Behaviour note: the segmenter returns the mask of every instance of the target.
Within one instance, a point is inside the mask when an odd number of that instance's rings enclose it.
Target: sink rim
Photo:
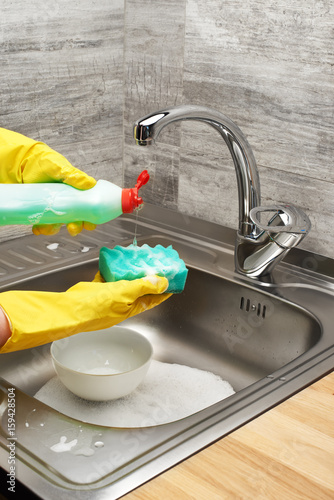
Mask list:
[[[333,323],[320,303],[312,303],[312,293],[321,294],[328,302],[332,301],[334,294],[334,280],[331,274],[327,277],[323,274],[299,267],[295,261],[280,264],[275,273],[276,283],[267,283],[255,282],[249,278],[236,275],[233,269],[233,249],[231,252],[231,230],[226,230],[227,237],[222,246],[216,238],[217,226],[201,221],[196,226],[196,219],[180,216],[176,225],[174,211],[171,220],[166,210],[160,227],[157,221],[139,217],[141,228],[150,227],[153,232],[184,242],[189,239],[189,233],[196,242],[204,226],[206,231],[201,240],[202,248],[213,249],[218,255],[218,259],[203,269],[203,263],[199,262],[191,267],[196,268],[272,296],[283,295],[282,299],[305,310],[315,318],[322,328],[321,338],[309,350],[274,372],[274,378],[264,378],[239,391],[234,395],[200,412],[201,420],[182,429],[178,420],[176,436],[182,434],[181,442],[176,442],[178,438],[170,436],[163,446],[165,452],[158,457],[153,458],[149,456],[140,465],[138,470],[134,469],[130,474],[127,470],[120,474],[111,473],[114,477],[113,481],[102,479],[95,484],[89,483],[87,487],[75,486],[80,492],[80,498],[102,498],[107,492],[117,498],[204,447],[219,439],[292,395],[333,370],[334,364],[334,347],[330,329]],[[64,499],[73,497],[73,490],[66,491],[65,484],[54,484],[47,476],[43,477],[26,464],[27,458],[23,449],[19,459],[21,474],[19,479],[45,498],[56,498],[61,494]],[[72,255],[67,264],[62,264],[61,269],[72,268],[88,262],[96,262],[97,257],[94,251],[89,255],[80,255],[81,260]],[[59,268],[59,261],[43,267],[41,274],[47,275]],[[0,276],[0,288],[5,289],[8,284]],[[293,280],[288,284],[283,280],[287,272]],[[181,423],[185,425],[195,418],[189,416]],[[22,282],[28,280],[28,274],[21,273]],[[118,220],[110,224],[110,231],[118,225]],[[195,221],[196,231],[191,234],[190,227]],[[132,217],[127,216],[124,220],[135,222]],[[0,447],[1,461],[5,450]],[[8,384],[4,381],[2,387],[2,393]],[[162,208],[157,212],[153,211],[159,218]],[[6,242],[7,249],[12,246]],[[15,279],[20,280],[18,272]],[[163,424],[168,427],[174,424]]]

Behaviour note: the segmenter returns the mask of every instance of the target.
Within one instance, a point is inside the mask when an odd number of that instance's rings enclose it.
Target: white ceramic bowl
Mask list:
[[[105,330],[83,333],[53,342],[51,346],[51,353],[53,364],[57,374],[64,385],[73,393],[82,398],[95,401],[103,401],[121,398],[134,390],[144,378],[148,370],[152,358],[153,350],[149,341],[142,335],[128,328],[114,326]]]

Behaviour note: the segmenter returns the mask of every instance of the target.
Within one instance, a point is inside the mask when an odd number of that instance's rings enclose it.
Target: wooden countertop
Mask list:
[[[181,499],[186,500],[230,500],[333,500],[334,496],[334,372],[321,380],[202,451],[123,497],[127,500]]]

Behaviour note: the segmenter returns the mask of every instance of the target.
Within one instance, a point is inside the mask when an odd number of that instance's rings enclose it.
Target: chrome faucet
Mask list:
[[[291,205],[275,205],[267,207],[260,207],[260,182],[255,159],[251,147],[241,131],[233,121],[220,112],[202,106],[182,105],[154,112],[138,120],[134,125],[134,137],[137,145],[148,146],[154,142],[163,128],[173,122],[183,120],[195,120],[207,123],[219,132],[228,147],[234,163],[238,186],[239,208],[239,225],[237,233],[235,253],[235,265],[238,272],[253,278],[257,278],[271,273],[273,268],[287,253],[291,248],[295,247],[308,232],[311,226],[307,215],[300,209]],[[263,223],[260,218],[262,213],[270,213],[268,223]]]

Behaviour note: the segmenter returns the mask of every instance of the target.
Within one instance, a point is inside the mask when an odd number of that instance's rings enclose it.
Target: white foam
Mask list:
[[[74,395],[66,389],[57,377],[52,378],[34,395],[38,400],[73,418],[93,424],[111,427],[144,427],[169,423],[191,415],[233,394],[234,390],[229,383],[212,373],[181,365],[164,363],[153,360],[147,375],[138,388],[131,394],[118,400],[98,403],[84,400]]]
[[[57,250],[58,246],[59,248],[59,243],[52,243],[48,245],[47,244],[47,248],[50,250]]]
[[[142,279],[144,279],[144,280],[148,281],[153,285],[157,285],[159,281],[159,277],[155,275],[148,275]]]
[[[79,440],[75,439],[70,442],[65,442],[67,441],[67,437],[65,436],[61,436],[59,443],[57,443],[50,448],[51,450],[55,452],[60,453],[71,450],[74,446],[75,447],[78,441]]]

